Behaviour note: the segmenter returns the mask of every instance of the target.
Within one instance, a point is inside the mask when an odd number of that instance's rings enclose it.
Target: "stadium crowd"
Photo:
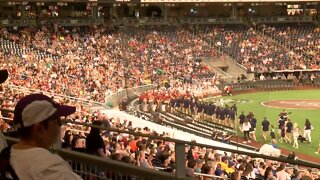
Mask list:
[[[221,124],[234,126],[237,113],[235,108],[219,108],[211,104],[203,104],[195,99],[190,98],[194,95],[203,97],[203,90],[211,90],[215,93],[219,91],[214,86],[216,75],[198,58],[217,55],[213,45],[223,48],[231,55],[241,55],[236,60],[252,71],[317,68],[319,57],[317,49],[313,49],[314,53],[310,57],[311,61],[307,63],[302,58],[298,52],[282,47],[251,29],[247,30],[236,30],[231,27],[227,32],[219,26],[207,29],[204,33],[192,31],[188,28],[178,28],[164,27],[152,29],[134,29],[127,31],[94,27],[76,27],[70,28],[62,27],[58,30],[46,28],[36,29],[29,28],[19,29],[0,29],[0,34],[6,39],[10,40],[9,44],[1,44],[0,61],[2,68],[8,68],[12,84],[25,87],[103,102],[105,97],[126,87],[133,87],[153,83],[169,87],[160,88],[159,92],[147,92],[139,97],[143,101],[158,100],[170,102],[170,110],[177,111],[198,116],[200,120],[208,118]],[[172,172],[175,166],[175,155],[173,143],[120,133],[104,132],[96,128],[89,129],[79,126],[68,124],[63,128],[63,147],[69,149],[153,169],[161,169]],[[194,177],[196,172],[234,179],[285,179],[318,178],[308,170],[304,170],[288,167],[284,164],[261,159],[252,159],[248,157],[235,154],[227,154],[203,147],[186,147],[187,176]],[[128,120],[110,118],[96,112],[92,113],[83,104],[60,98],[59,103],[76,105],[78,111],[70,117],[69,121],[89,123],[100,126],[110,127],[142,133],[164,136],[168,136],[167,132],[160,132],[147,128],[137,128]],[[13,109],[18,101],[25,94],[5,89],[1,104],[3,108]],[[249,114],[242,122],[250,125],[241,127],[245,133],[245,137],[254,138],[254,133],[247,134],[255,128],[254,117]],[[288,130],[288,123],[279,122],[280,137],[284,140],[288,140],[287,134],[281,135]],[[8,121],[1,121],[2,132],[7,132],[13,125]],[[2,112],[2,119],[12,119],[14,114]],[[181,94],[190,93],[183,97],[176,94],[178,90]],[[12,48],[10,44],[18,45],[18,49]],[[21,54],[15,52],[21,50],[25,53]],[[268,130],[272,135],[272,125]],[[294,125],[290,129],[295,132]],[[44,52],[39,56],[38,51]],[[306,43],[311,46],[315,44]]]
[[[102,27],[98,28],[92,27],[75,27],[70,29],[66,28],[61,28],[58,32],[54,32],[48,28],[36,29],[29,28],[14,30],[8,30],[4,28],[0,30],[1,34],[12,42],[19,45],[16,50],[6,46],[2,49],[1,58],[2,66],[9,67],[13,84],[35,89],[40,89],[46,91],[54,91],[55,93],[87,98],[96,101],[103,102],[105,97],[126,87],[133,87],[151,83],[162,84],[166,82],[175,83],[180,80],[187,84],[195,81],[214,78],[215,74],[197,57],[211,56],[214,55],[214,50],[207,45],[200,37],[192,36],[189,31],[183,29],[161,28],[161,32],[156,30],[133,29],[129,32],[123,32],[120,30],[110,30]],[[43,57],[30,50],[31,47],[42,51],[46,51],[47,55]],[[18,49],[26,49],[21,57],[13,56]],[[56,56],[60,57],[57,59],[53,58]]]
[[[319,63],[319,46],[317,28],[302,25],[295,29],[291,28],[285,29],[266,27],[260,31],[239,25],[210,25],[202,27],[174,27],[166,26],[150,28],[144,27],[127,29],[100,27],[62,27],[50,29],[46,27],[38,28],[1,28],[0,32],[2,36],[0,55],[0,61],[3,67],[9,67],[13,84],[25,87],[85,98],[101,102],[109,95],[128,87],[133,87],[152,83],[161,85],[168,83],[172,88],[181,86],[180,80],[189,89],[194,89],[190,83],[200,83],[200,90],[219,82],[219,75],[214,74],[212,70],[200,59],[204,57],[220,57],[220,50],[231,56],[250,71],[254,72],[259,71],[313,69],[317,68]],[[285,39],[293,48],[283,46],[269,38],[268,34],[275,35],[281,39]]]
[[[264,26],[259,30],[255,28],[249,28],[239,25],[232,25],[218,26],[214,28],[210,28],[206,33],[207,40],[212,42],[216,48],[226,53],[245,67],[248,71],[255,72],[265,72],[279,70],[292,70],[313,69],[317,69],[319,64],[319,55],[317,52],[319,51],[318,28],[315,26],[310,27],[307,23],[307,25],[301,25],[300,29],[288,30],[284,32],[268,26]],[[281,43],[288,41],[292,44],[294,44],[294,48]],[[307,28],[310,33],[304,34]],[[299,38],[294,38],[291,36],[299,36]],[[284,24],[283,27],[287,27],[287,24]],[[281,42],[280,38],[285,38]],[[269,37],[276,37],[274,39]]]
[[[299,54],[295,59],[299,66],[304,69],[308,68],[313,69],[319,69],[320,53],[320,46],[319,35],[320,29],[316,26],[308,23],[304,24],[288,24],[284,25],[278,24],[274,24],[267,26],[263,26],[262,29],[265,33],[279,40],[283,44],[288,47],[293,51]]]

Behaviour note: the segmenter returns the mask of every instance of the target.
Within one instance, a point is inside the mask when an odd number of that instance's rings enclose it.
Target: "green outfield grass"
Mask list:
[[[284,109],[267,107],[261,105],[262,102],[272,100],[279,100],[312,99],[320,99],[320,90],[297,90],[295,91],[284,91],[262,92],[257,93],[234,95],[236,96],[221,97],[224,99],[234,99],[238,107],[238,116],[243,110],[246,114],[249,112],[253,112],[258,121],[257,126],[257,140],[260,142],[264,142],[261,133],[261,124],[263,117],[267,117],[271,124],[273,124],[277,129],[278,114]],[[278,145],[282,148],[317,157],[320,157],[314,153],[317,149],[319,143],[320,137],[320,110],[307,110],[287,109],[287,112],[291,112],[290,118],[293,123],[296,122],[299,124],[300,129],[303,129],[306,117],[307,119],[308,117],[314,128],[312,132],[312,144],[302,143],[299,142],[299,149],[293,148],[291,144],[282,143],[278,142]],[[276,131],[276,138],[278,139],[278,135]],[[242,137],[242,133],[238,131],[239,132]]]

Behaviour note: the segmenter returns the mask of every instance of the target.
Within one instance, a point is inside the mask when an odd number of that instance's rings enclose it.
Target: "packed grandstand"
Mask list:
[[[299,134],[299,129],[291,123],[285,110],[280,112],[279,127],[279,138],[274,128],[269,126],[263,142],[257,142],[254,131],[259,123],[254,117],[254,111],[238,112],[236,103],[232,103],[222,100],[207,100],[214,97],[231,96],[241,90],[255,89],[245,83],[264,82],[271,80],[284,80],[292,84],[278,86],[283,89],[301,87],[319,87],[320,83],[314,80],[320,77],[318,72],[320,64],[320,28],[317,22],[285,23],[242,24],[204,23],[197,25],[184,24],[177,26],[168,24],[164,25],[120,26],[96,25],[74,26],[16,26],[0,26],[0,69],[8,69],[9,79],[2,85],[0,102],[1,106],[0,122],[2,132],[7,136],[16,137],[13,112],[18,101],[24,96],[34,93],[43,93],[53,98],[57,103],[75,106],[78,111],[64,119],[61,134],[62,148],[132,165],[175,174],[177,168],[175,143],[163,138],[170,138],[190,143],[184,146],[185,177],[204,179],[320,179],[319,166],[313,166],[320,161],[314,160],[313,164],[295,165],[295,160],[299,158],[293,153],[284,153],[277,145],[277,140],[285,141],[297,148],[293,142],[300,137],[311,144],[311,137],[306,133]],[[115,174],[105,170],[78,166],[69,161],[74,171],[84,179],[140,179],[122,172]],[[229,59],[248,74],[231,78],[224,69],[218,70],[207,60],[223,62]],[[266,83],[259,90],[272,89],[276,87]],[[142,91],[138,89],[150,85],[151,88]],[[294,135],[288,136],[284,133],[289,131]],[[308,131],[314,127],[306,125]],[[114,132],[105,128],[120,130]],[[274,133],[269,136],[269,128]],[[128,89],[133,90],[129,96]],[[227,151],[228,147],[232,152]]]

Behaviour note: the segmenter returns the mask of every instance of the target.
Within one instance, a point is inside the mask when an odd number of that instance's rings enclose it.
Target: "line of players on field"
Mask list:
[[[207,102],[201,101],[196,98],[188,97],[183,97],[181,98],[171,99],[170,102],[171,111],[181,112],[189,115],[193,116],[195,120],[201,121],[205,120],[209,120],[215,123],[218,123],[222,125],[229,126],[233,128],[235,127],[235,122],[237,114],[237,107],[235,103],[231,106],[220,106],[216,105],[212,102]]]
[[[166,106],[170,109],[171,112],[179,112],[187,114],[192,116],[195,120],[200,121],[207,120],[223,125],[228,126],[232,128],[236,128],[237,107],[235,103],[231,106],[225,105],[224,107],[223,102],[220,102],[221,106],[215,104],[217,103],[210,102],[206,102],[202,101],[195,97],[186,96],[184,97],[172,98]],[[293,147],[298,148],[298,141],[299,139],[301,142],[306,141],[311,144],[311,134],[312,126],[309,120],[307,118],[302,132],[297,123],[292,123],[289,117],[290,111],[288,114],[285,109],[279,114],[279,118],[277,124],[277,130],[278,138],[280,142],[285,142],[291,144],[293,141]],[[240,131],[244,133],[244,143],[250,142],[252,140],[257,141],[256,134],[257,120],[252,112],[249,112],[246,116],[243,111],[239,116],[239,127]],[[266,143],[269,136],[271,140],[276,140],[276,127],[270,123],[266,116],[261,124],[262,137]],[[161,105],[159,104],[166,105],[161,102],[152,102],[148,105],[153,105],[157,106],[156,104]],[[164,112],[166,108],[162,108]]]

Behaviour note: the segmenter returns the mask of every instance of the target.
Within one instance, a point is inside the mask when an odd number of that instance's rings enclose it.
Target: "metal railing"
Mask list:
[[[178,18],[150,18],[144,17],[140,18],[136,18],[122,17],[124,18],[120,18],[112,19],[111,18],[110,23],[116,25],[114,24],[133,25],[138,25],[136,24],[143,25],[158,25],[179,24],[242,24],[243,22],[241,19],[237,18],[233,18],[213,17],[202,17],[204,18],[198,17],[187,17],[176,19]]]
[[[121,162],[108,159],[104,159],[100,157],[86,154],[74,151],[63,149],[52,149],[52,152],[59,154],[63,158],[69,163],[74,172],[81,176],[84,180],[95,179],[105,180],[110,179],[118,179],[122,180],[133,179],[155,180],[172,179],[182,179],[191,180],[192,178],[185,177],[181,178],[177,178],[173,173],[163,172],[163,168],[159,167],[155,167],[155,170],[141,167]],[[209,177],[213,178],[226,179],[225,177],[218,176],[205,174],[201,173],[194,173],[196,177]],[[6,137],[6,140],[11,144],[17,143],[18,139],[10,137]]]
[[[72,168],[74,172],[81,176],[84,180],[97,179],[103,180],[106,179],[117,179],[121,180],[132,179],[142,179],[146,180],[150,179],[151,180],[156,179],[154,180],[173,179],[191,179],[186,177],[177,178],[174,174],[140,167],[125,163],[108,159],[104,159],[100,157],[74,151],[63,149],[51,149],[53,152],[58,154],[68,162]],[[9,144],[13,144],[18,142],[18,139],[10,137],[6,137]]]
[[[199,173],[194,173],[196,177],[202,177],[200,176],[205,177],[207,177],[213,179],[227,179],[227,177],[218,176],[214,175],[205,174]]]
[[[215,146],[213,145],[209,145],[201,143],[180,140],[167,137],[156,136],[148,134],[142,134],[142,133],[123,130],[121,130],[114,128],[108,128],[84,123],[76,122],[72,122],[72,124],[77,125],[82,125],[80,126],[99,128],[99,129],[113,132],[129,134],[134,136],[138,136],[147,137],[147,138],[161,140],[167,142],[174,142],[175,144],[175,151],[176,159],[177,167],[176,171],[182,170],[181,171],[185,172],[185,166],[184,168],[185,162],[185,148],[184,150],[185,145],[204,147],[212,149],[219,150],[232,153],[240,154],[250,156],[254,158],[259,158],[272,160],[277,161],[284,162],[295,165],[299,165],[309,167],[316,168],[320,169],[320,164],[317,164],[300,160],[288,160],[287,158],[283,157],[273,157],[251,152],[243,151],[236,149]],[[183,162],[180,165],[184,166],[183,167],[179,166],[179,161]],[[181,157],[184,160],[182,161],[181,161]],[[180,172],[176,172],[180,174],[182,173]]]
[[[136,87],[124,89],[122,90],[105,97],[105,103],[98,102],[89,100],[89,99],[73,97],[74,96],[69,96],[52,92],[43,91],[38,89],[26,88],[27,87],[17,86],[12,84],[8,84],[7,86],[12,89],[19,92],[38,93],[42,93],[46,95],[58,97],[56,98],[65,98],[86,104],[91,105],[89,106],[96,105],[107,108],[109,107],[105,104],[112,103],[114,107],[115,106],[119,105],[120,100],[125,97],[133,97],[139,95],[139,94],[148,90],[154,89],[158,86],[155,84],[144,85]]]
[[[216,86],[221,90],[223,90],[224,87],[228,85],[231,86],[233,91],[254,90],[285,90],[289,90],[293,88],[296,89],[300,87],[306,87],[304,86],[313,87],[319,87],[320,85],[320,78],[316,78],[312,81],[309,79],[302,79],[300,82],[292,80],[282,79],[278,79],[272,80],[274,79],[266,80],[249,81],[237,83],[222,83]]]
[[[288,23],[295,22],[299,23],[304,22],[312,22],[314,21],[313,17],[309,16],[300,16],[302,17],[296,16],[287,16],[289,17],[283,16],[277,16],[273,17],[254,17],[250,18],[251,23],[252,22],[258,23]]]
[[[118,106],[122,98],[126,97],[130,99],[131,98],[137,96],[141,93],[150,90],[154,89],[158,86],[155,84],[151,84],[147,85],[144,85],[136,87],[124,89],[110,95],[105,98],[105,102],[108,103],[108,102],[112,102],[114,106]]]
[[[36,19],[0,19],[0,26],[28,26],[45,25],[49,25],[53,23],[63,26],[72,26],[91,25],[99,25],[104,23],[104,19],[102,18],[92,19],[94,18],[84,18],[78,17],[80,18],[56,18]]]
[[[93,101],[83,98],[79,98],[71,96],[63,95],[64,94],[59,94],[52,92],[43,91],[38,89],[27,88],[22,86],[18,86],[11,84],[6,85],[11,89],[16,91],[19,92],[37,93],[41,93],[49,96],[53,96],[57,98],[64,98],[75,101],[90,105],[96,105],[101,106],[107,108],[107,107],[104,103]]]
[[[186,17],[188,18],[183,18],[180,20],[181,24],[243,24],[243,21],[241,19],[235,18],[224,18],[216,17],[196,18]]]

